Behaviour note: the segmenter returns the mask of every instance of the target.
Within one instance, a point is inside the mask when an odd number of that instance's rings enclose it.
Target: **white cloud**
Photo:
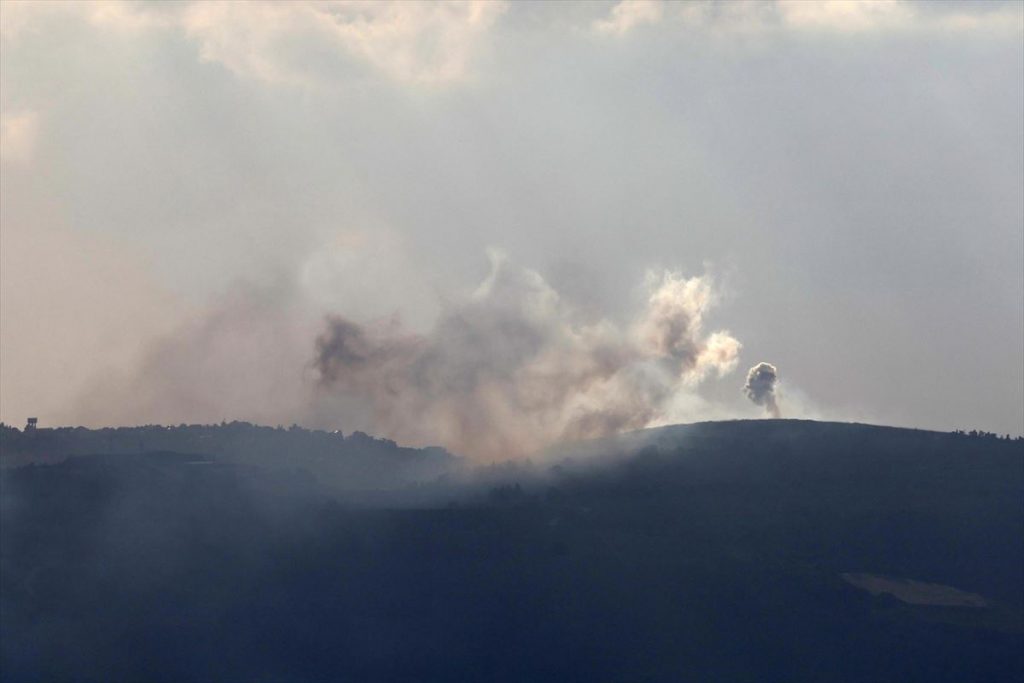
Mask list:
[[[102,1],[88,1],[42,2],[38,0],[3,0],[3,9],[0,13],[0,35],[6,41],[17,41],[28,35],[38,35],[42,23],[55,17],[72,17],[83,20],[97,28],[110,29],[125,32],[175,26],[181,5],[175,3],[155,4],[144,4],[136,2]]]
[[[1002,33],[1019,34],[1024,33],[1024,3],[1012,3],[993,11],[968,13],[964,12],[949,13],[938,18],[935,23],[937,28],[953,32]]]
[[[831,0],[823,2],[813,2],[805,0],[778,0],[776,5],[783,23],[786,27],[796,30],[822,30],[848,32],[873,31],[904,27],[914,20],[916,12],[912,6],[899,0]]]
[[[360,62],[399,82],[442,85],[463,80],[472,75],[471,63],[491,26],[505,9],[504,3],[471,0],[439,3],[408,2],[398,3],[355,2],[238,4],[234,3],[198,3],[188,6],[181,23],[188,36],[198,43],[202,59],[222,64],[236,74],[275,83],[312,85],[323,82],[325,70],[337,69],[344,61]],[[326,58],[328,66],[317,68],[316,62]]]
[[[38,129],[38,116],[34,111],[27,110],[14,113],[0,115],[0,159],[6,163],[26,163],[32,160]]]
[[[643,24],[663,23],[718,35],[782,32],[805,33],[841,33],[852,34],[891,31],[913,31],[978,33],[996,31],[1024,33],[1024,5],[1016,2],[994,7],[948,4],[924,5],[903,0],[735,0],[727,3],[703,0],[670,4],[659,0],[623,0],[612,7],[607,16],[592,23],[591,28],[599,35],[622,35]]]
[[[88,21],[98,27],[107,28],[127,32],[132,32],[158,28],[171,28],[177,25],[180,19],[180,6],[175,3],[159,4],[144,4],[132,2],[100,1],[80,4]]]
[[[593,24],[593,29],[600,34],[622,35],[637,26],[647,24],[655,24],[662,20],[664,7],[660,0],[622,0],[613,7],[607,18],[596,20]]]
[[[487,33],[508,7],[502,0],[447,0],[443,2],[372,2],[365,0],[335,0],[317,2],[301,1],[242,3],[220,1],[179,3],[87,2],[45,3],[4,2],[2,27],[4,40],[14,40],[35,29],[39,22],[59,14],[76,16],[98,29],[125,32],[177,29],[197,44],[201,60],[223,65],[237,76],[278,84],[321,86],[336,82],[346,67],[362,65],[393,80],[409,84],[445,85],[471,78],[473,58],[482,50]]]

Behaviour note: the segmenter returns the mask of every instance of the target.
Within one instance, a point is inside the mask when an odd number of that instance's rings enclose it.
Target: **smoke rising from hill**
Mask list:
[[[744,389],[749,399],[757,405],[764,406],[769,414],[775,418],[781,418],[781,413],[777,401],[775,386],[778,380],[777,367],[762,361],[749,370]]]
[[[509,265],[499,254],[492,254],[492,271],[486,280],[469,298],[444,310],[430,333],[410,334],[395,322],[363,326],[341,316],[331,316],[317,339],[314,364],[322,390],[364,402],[369,408],[378,433],[408,443],[437,443],[480,460],[518,457],[559,440],[595,437],[646,426],[659,417],[670,397],[696,385],[711,373],[722,375],[734,369],[741,344],[726,331],[704,334],[704,316],[715,300],[707,277],[685,278],[676,273],[649,274],[647,304],[628,326],[618,326],[605,319],[587,323],[534,271]]]
[[[449,296],[443,304],[405,281],[394,289],[403,296],[382,296],[373,288],[407,276],[403,258],[392,255],[395,264],[384,277],[380,270],[391,250],[372,254],[373,269],[358,271],[358,258],[344,262],[350,279],[308,282],[284,277],[267,287],[239,287],[208,310],[147,345],[132,371],[107,374],[89,386],[68,414],[46,421],[88,425],[204,423],[237,420],[272,425],[298,424],[326,430],[363,431],[408,445],[440,445],[481,462],[521,457],[563,440],[597,437],[671,421],[683,421],[705,416],[696,389],[704,379],[734,370],[741,345],[728,331],[707,331],[705,318],[717,299],[709,276],[685,277],[675,271],[649,272],[635,310],[614,310],[603,295],[581,305],[578,296],[562,296],[538,272],[514,265],[494,251],[489,275],[475,291]],[[363,298],[351,295],[353,277],[362,285]],[[332,308],[343,314],[324,317]]]

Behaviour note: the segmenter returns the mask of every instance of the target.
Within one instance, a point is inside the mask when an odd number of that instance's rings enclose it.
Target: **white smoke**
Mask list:
[[[492,255],[492,273],[468,299],[445,309],[428,335],[407,334],[396,322],[367,327],[333,315],[317,339],[314,364],[323,390],[365,402],[371,412],[376,432],[408,443],[436,443],[482,460],[518,457],[563,439],[594,437],[643,427],[657,420],[672,397],[697,385],[711,373],[722,375],[734,369],[741,344],[725,330],[704,335],[704,316],[715,300],[707,277],[685,278],[671,271],[648,277],[648,298],[642,311],[629,325],[619,326],[606,319],[586,323],[535,271],[511,266],[500,255]]]

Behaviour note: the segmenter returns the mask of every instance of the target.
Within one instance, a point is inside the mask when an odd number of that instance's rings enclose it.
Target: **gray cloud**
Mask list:
[[[749,370],[744,388],[747,396],[751,401],[760,406],[764,406],[769,414],[775,418],[781,418],[781,412],[778,405],[775,387],[778,381],[777,367],[762,361]]]

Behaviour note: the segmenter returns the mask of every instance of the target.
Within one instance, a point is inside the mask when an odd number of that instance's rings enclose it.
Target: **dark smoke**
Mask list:
[[[749,370],[744,390],[751,401],[758,405],[764,406],[769,414],[775,418],[780,418],[781,414],[777,401],[775,386],[778,380],[777,368],[769,363],[761,362]]]

